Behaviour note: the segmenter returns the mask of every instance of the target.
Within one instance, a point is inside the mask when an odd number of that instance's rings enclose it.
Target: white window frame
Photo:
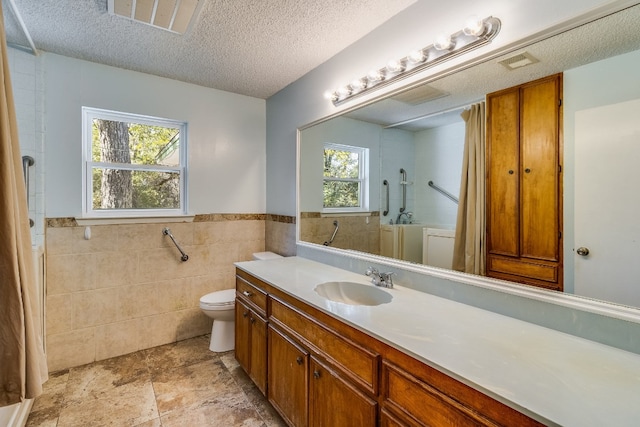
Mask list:
[[[188,137],[187,130],[187,122],[162,118],[88,107],[82,107],[82,142],[83,176],[82,182],[83,192],[82,204],[83,218],[118,218],[141,217],[164,217],[187,216],[188,212],[187,175],[188,177],[187,152]],[[92,124],[94,119],[99,119],[166,127],[180,128],[180,139],[179,150],[180,164],[176,166],[152,165],[143,165],[114,163],[94,162],[92,158]],[[125,209],[93,210],[93,176],[92,171],[94,167],[119,169],[124,170],[164,172],[174,172],[179,173],[180,185],[180,207],[176,209]]]
[[[322,184],[324,188],[324,181],[359,182],[359,207],[324,207],[324,198],[323,203],[322,213],[354,213],[369,212],[369,149],[364,147],[346,145],[328,142],[323,143],[322,157],[324,162],[324,153],[325,149],[332,149],[342,151],[348,151],[358,153],[360,161],[359,164],[359,177],[350,179],[344,178],[331,178],[322,176]]]

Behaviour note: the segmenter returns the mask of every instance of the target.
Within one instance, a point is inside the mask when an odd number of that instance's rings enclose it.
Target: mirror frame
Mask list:
[[[336,263],[334,257],[340,257],[355,261],[377,264],[401,271],[415,272],[421,275],[449,280],[464,284],[535,300],[568,308],[635,323],[640,323],[640,308],[632,307],[573,294],[528,286],[523,284],[423,265],[358,251],[329,247],[300,240],[300,185],[302,132],[314,126],[397,94],[464,70],[478,64],[519,49],[598,19],[610,14],[622,11],[629,5],[617,7],[613,10],[604,8],[586,16],[581,16],[547,29],[541,32],[498,49],[483,57],[476,57],[434,75],[428,75],[394,89],[384,88],[375,96],[363,101],[355,102],[347,107],[298,128],[296,132],[296,247],[316,253],[329,264]]]

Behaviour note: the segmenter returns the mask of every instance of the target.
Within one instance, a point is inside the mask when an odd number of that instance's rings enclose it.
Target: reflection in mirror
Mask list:
[[[640,177],[629,175],[636,167],[622,168],[629,173],[610,173],[621,159],[639,159],[637,136],[640,132],[632,119],[619,123],[619,115],[608,110],[636,111],[640,92],[636,75],[640,62],[640,4],[624,10],[415,88],[386,98],[302,130],[300,137],[299,236],[302,241],[321,245],[331,237],[336,219],[340,225],[331,247],[354,250],[432,266],[450,268],[457,209],[455,202],[429,185],[429,181],[455,197],[459,196],[465,126],[459,114],[468,106],[484,99],[487,94],[564,71],[563,121],[564,275],[564,291],[640,308],[640,294],[631,281],[640,275],[640,264],[629,255],[640,252],[640,226],[625,213],[640,211],[640,201],[627,195],[635,193],[629,183],[637,182]],[[370,154],[367,196],[369,201],[368,210],[355,213],[325,212],[322,205],[322,147],[325,142],[368,148]],[[608,145],[597,159],[588,159],[583,152],[585,135],[601,135]],[[631,146],[624,141],[616,147],[600,117],[635,136],[636,145]],[[595,198],[592,189],[581,186],[583,173],[596,177],[615,175]],[[598,201],[603,194],[608,194],[607,217],[595,210],[586,218],[584,212],[599,208]],[[590,256],[580,256],[573,250],[580,247],[590,248]],[[624,253],[615,252],[617,258],[602,256],[620,245]],[[594,221],[601,216],[610,221],[604,226]],[[587,236],[583,229],[599,232]],[[509,65],[527,65],[508,69]]]

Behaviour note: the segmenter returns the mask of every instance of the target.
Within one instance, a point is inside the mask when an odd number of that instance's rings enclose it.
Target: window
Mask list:
[[[359,147],[325,143],[324,148],[323,200],[323,212],[359,212],[368,210],[368,149]]]
[[[85,216],[92,217],[163,216],[186,215],[186,174],[187,170],[186,151],[186,122],[83,107],[83,130],[84,186],[83,209]]]

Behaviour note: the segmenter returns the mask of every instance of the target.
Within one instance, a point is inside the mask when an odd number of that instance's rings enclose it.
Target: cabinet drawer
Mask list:
[[[378,386],[378,354],[371,351],[345,338],[297,310],[272,297],[271,298],[270,315],[269,320],[278,324],[290,334],[316,353],[320,354],[337,367],[354,382],[372,394],[377,394]]]
[[[267,295],[265,291],[257,287],[240,276],[236,276],[236,292],[238,297],[245,301],[260,314],[264,317],[266,317]]]
[[[473,426],[482,425],[493,426],[497,424],[486,418],[405,371],[396,366],[384,361],[382,368],[382,399],[385,408],[389,408],[391,412],[400,414],[400,418],[404,418],[413,421],[405,423],[408,425],[449,426]],[[393,423],[389,425],[397,425]]]
[[[558,283],[558,265],[550,265],[522,260],[514,260],[498,257],[489,256],[489,270],[523,277],[532,278],[553,283]]]

